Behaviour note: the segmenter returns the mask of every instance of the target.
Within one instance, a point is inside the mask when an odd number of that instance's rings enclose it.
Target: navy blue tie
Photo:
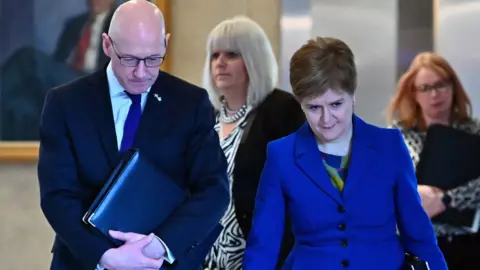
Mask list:
[[[123,136],[120,149],[120,154],[126,151],[132,147],[139,122],[142,114],[141,107],[141,95],[135,95],[125,92],[128,95],[132,102],[124,125],[124,129]]]

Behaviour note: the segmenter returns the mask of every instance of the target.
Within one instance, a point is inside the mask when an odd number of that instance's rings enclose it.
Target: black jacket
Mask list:
[[[232,195],[234,202],[237,219],[245,237],[247,238],[251,228],[255,199],[260,178],[266,159],[266,152],[267,144],[271,141],[288,135],[296,131],[305,121],[305,116],[299,104],[291,94],[281,90],[275,89],[256,109],[249,114],[247,125],[245,132],[235,158],[235,166],[233,174],[233,182]],[[290,226],[288,224],[279,257],[279,264],[277,268],[281,266],[291,250],[294,241]]]

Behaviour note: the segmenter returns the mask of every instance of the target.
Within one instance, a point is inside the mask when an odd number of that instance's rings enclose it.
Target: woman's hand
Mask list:
[[[446,208],[442,200],[444,193],[441,189],[431,186],[425,185],[418,185],[418,192],[420,196],[423,207],[429,217],[432,218],[444,212]]]

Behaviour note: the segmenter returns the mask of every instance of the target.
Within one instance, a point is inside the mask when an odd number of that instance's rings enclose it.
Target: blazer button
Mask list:
[[[344,207],[342,205],[338,205],[338,212],[340,213],[344,213],[346,211]]]
[[[348,266],[350,265],[348,260],[344,260],[341,262],[341,266],[344,268],[350,267]]]
[[[344,224],[340,224],[339,226],[338,224],[338,229],[342,231],[345,231],[346,229],[346,225]]]
[[[345,248],[348,247],[349,243],[348,245],[348,240],[345,239],[341,241],[342,248],[343,247]]]

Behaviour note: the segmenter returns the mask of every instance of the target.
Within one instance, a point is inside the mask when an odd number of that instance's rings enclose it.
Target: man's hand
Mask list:
[[[159,259],[164,257],[166,251],[164,246],[157,237],[154,237],[152,241],[148,245],[143,248],[143,254],[148,257],[154,259]],[[131,232],[124,233],[124,232],[110,230],[109,232],[110,236],[118,240],[125,242],[125,244],[133,243],[145,237],[145,235]]]
[[[145,247],[152,243],[152,242],[155,237],[152,233],[150,235],[142,237],[134,241],[125,244],[118,248],[110,249],[105,252],[102,257],[100,261],[100,265],[107,269],[111,270],[142,269],[159,269],[163,263],[163,259],[153,259],[148,257],[143,254],[143,251]]]
[[[422,205],[424,209],[430,218],[432,218],[444,212],[446,208],[442,201],[442,199],[444,192],[441,190],[435,187],[424,185],[418,185],[418,191],[422,201]]]

